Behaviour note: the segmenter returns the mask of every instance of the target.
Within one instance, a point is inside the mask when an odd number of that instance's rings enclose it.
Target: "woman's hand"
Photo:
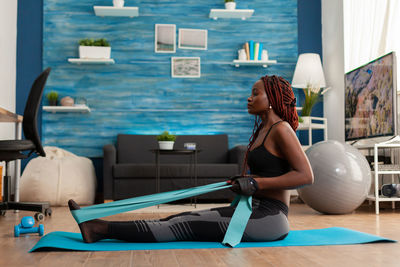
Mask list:
[[[258,184],[256,180],[251,176],[241,176],[237,175],[230,178],[227,183],[233,185],[230,189],[234,192],[238,194],[249,196],[251,196],[259,189]]]

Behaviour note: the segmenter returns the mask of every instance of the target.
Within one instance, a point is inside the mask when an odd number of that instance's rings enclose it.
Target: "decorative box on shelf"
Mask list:
[[[219,18],[233,18],[240,19],[244,20],[251,17],[253,15],[254,11],[254,9],[235,9],[231,10],[225,9],[211,9],[209,15],[209,17],[215,19],[213,20],[217,20]]]
[[[275,60],[233,60],[232,65],[236,66],[234,67],[245,66],[261,66],[265,68],[269,66],[270,65],[277,64],[277,61]]]
[[[43,106],[43,110],[45,111],[54,113],[59,112],[73,112],[90,113],[90,111],[91,111],[89,107],[85,105],[76,105],[72,106]]]
[[[104,6],[94,6],[94,11],[96,16],[102,16],[102,17],[106,16],[110,16],[129,17],[135,17],[139,16],[139,8],[137,7],[124,7]]]
[[[110,59],[102,58],[104,59],[94,58],[69,58],[68,61],[69,63],[74,64],[113,64],[115,63],[114,59]]]

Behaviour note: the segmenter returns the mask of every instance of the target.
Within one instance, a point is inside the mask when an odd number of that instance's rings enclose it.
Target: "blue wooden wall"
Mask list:
[[[77,0],[44,0],[43,9],[43,68],[50,66],[52,71],[45,89],[45,93],[55,89],[62,96],[85,97],[92,111],[88,114],[72,113],[42,113],[42,138],[44,145],[54,145],[68,150],[79,155],[91,157],[102,157],[102,145],[115,142],[117,133],[146,134],[157,134],[166,129],[176,134],[206,134],[225,133],[229,135],[230,147],[239,144],[247,144],[253,125],[253,117],[247,114],[246,103],[252,84],[263,75],[279,75],[291,81],[298,54],[297,0],[270,0],[236,1],[239,9],[255,9],[255,14],[248,20],[221,19],[213,20],[207,17],[211,8],[223,8],[223,1],[208,0],[198,1],[193,0],[125,1],[125,6],[138,6],[140,16],[135,18],[115,17],[96,17],[93,11],[93,5],[112,5],[112,0],[81,1]],[[178,37],[178,28],[208,29],[208,50],[185,50],[177,48],[176,53],[168,54],[154,53],[154,24],[176,24]],[[116,61],[116,65],[75,65],[67,63],[67,58],[78,58],[78,40],[83,38],[105,38],[110,42],[112,49],[111,57]],[[256,67],[243,67],[237,68],[231,65],[232,60],[237,58],[237,50],[248,40],[260,41],[268,51],[271,59],[276,59],[279,63],[268,68]],[[192,56],[201,58],[201,78],[180,79],[171,77],[171,60],[172,56]]]

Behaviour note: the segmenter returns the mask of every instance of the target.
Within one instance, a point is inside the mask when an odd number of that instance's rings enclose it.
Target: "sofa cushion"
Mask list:
[[[116,164],[113,168],[113,174],[115,178],[143,178],[147,177],[151,178],[155,178],[156,174],[156,164]],[[231,176],[239,174],[239,168],[238,164],[197,164],[197,178],[206,177],[210,177],[227,178]],[[187,178],[191,176],[192,172],[190,169],[190,165],[186,164],[160,164],[160,177],[171,178]]]
[[[150,164],[155,162],[155,154],[149,150],[158,148],[158,143],[156,139],[156,135],[132,135],[120,134],[117,138],[117,163],[148,163]],[[220,135],[178,135],[173,149],[184,149],[184,143],[193,142],[197,144],[197,149],[201,150],[197,156],[198,163],[228,163],[228,136],[224,134]],[[163,163],[188,163],[190,159],[190,156],[180,155],[162,155],[159,160]]]

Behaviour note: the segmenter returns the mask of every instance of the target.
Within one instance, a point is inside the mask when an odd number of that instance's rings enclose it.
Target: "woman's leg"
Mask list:
[[[234,211],[234,207],[223,207],[195,212],[187,212],[170,216],[164,219],[156,220],[141,220],[121,222],[110,222],[102,220],[93,220],[79,224],[83,237],[85,242],[95,242],[102,239],[117,239],[132,242],[159,242],[182,241],[211,241],[222,242],[227,228]],[[253,211],[245,230],[242,241],[268,241],[285,238],[289,230],[287,219],[287,210],[282,212],[282,207],[275,205],[276,203],[264,202],[261,204],[256,201],[253,204]],[[80,207],[69,200],[69,205],[71,209],[76,209]]]
[[[158,220],[113,221],[93,220],[81,223],[79,225],[84,241],[90,243],[98,241],[102,239],[117,239],[132,242],[158,242],[181,241],[222,241],[222,240],[234,210],[233,206],[195,212],[186,212],[170,216],[166,218]],[[72,199],[68,203],[70,210],[75,210],[81,208]]]

